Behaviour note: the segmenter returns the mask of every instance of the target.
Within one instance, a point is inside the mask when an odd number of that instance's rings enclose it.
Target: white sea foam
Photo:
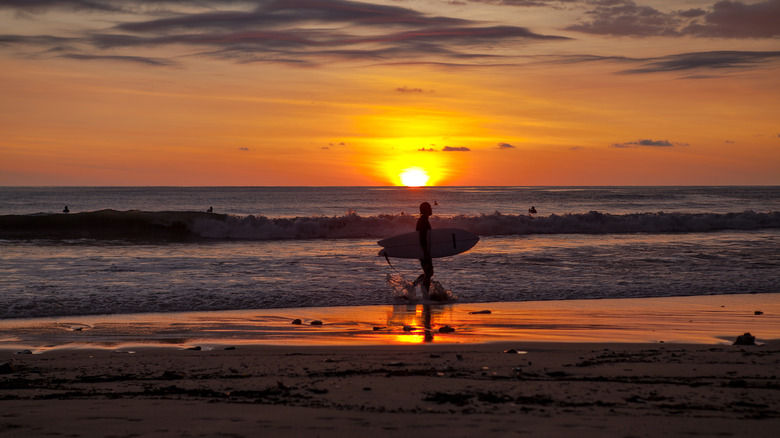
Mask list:
[[[759,213],[751,211],[724,214],[708,213],[639,213],[620,215],[592,211],[588,213],[543,216],[507,215],[498,212],[473,216],[461,215],[450,217],[434,216],[431,220],[433,227],[465,229],[483,236],[543,234],[601,234],[634,233],[703,232],[722,230],[749,230],[765,228],[780,228],[780,212]],[[229,216],[225,218],[197,217],[188,224],[190,231],[196,235],[204,238],[263,240],[286,239],[381,238],[413,229],[416,218],[410,215],[386,215],[363,217],[353,213],[337,217],[307,217],[272,219],[261,216],[249,216],[245,217]]]

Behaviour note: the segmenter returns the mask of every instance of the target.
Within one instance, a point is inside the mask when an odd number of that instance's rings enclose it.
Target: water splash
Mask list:
[[[386,281],[390,287],[392,292],[392,296],[395,301],[410,301],[414,302],[422,300],[422,286],[413,281],[408,280],[399,272],[394,274],[387,274]],[[452,291],[447,289],[438,281],[432,279],[429,294],[430,301],[437,301],[441,302],[448,301],[456,301],[457,297]]]

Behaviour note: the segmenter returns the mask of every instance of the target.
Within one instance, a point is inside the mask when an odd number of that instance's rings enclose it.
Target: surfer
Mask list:
[[[430,244],[429,237],[431,226],[428,219],[432,214],[432,206],[427,202],[420,203],[420,213],[421,215],[416,224],[416,230],[419,234],[419,241],[423,251],[423,258],[420,259],[423,274],[415,280],[415,284],[422,283],[422,291],[423,299],[429,299],[429,292],[431,283],[431,279],[434,273],[431,254],[430,253]]]

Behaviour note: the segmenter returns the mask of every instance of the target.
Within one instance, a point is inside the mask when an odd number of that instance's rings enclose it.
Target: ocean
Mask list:
[[[377,240],[414,229],[421,201],[434,203],[433,227],[465,228],[479,235],[481,240],[470,252],[434,260],[436,286],[447,291],[450,302],[471,303],[769,293],[780,293],[780,187],[215,187],[0,187],[0,319],[86,315],[378,305],[417,302],[420,294],[410,283],[421,271],[417,260],[391,259],[392,265],[378,255]]]

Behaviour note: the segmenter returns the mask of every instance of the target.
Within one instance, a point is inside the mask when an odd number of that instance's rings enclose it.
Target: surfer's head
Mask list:
[[[427,202],[424,202],[420,204],[420,213],[425,216],[431,216],[432,214],[432,209],[431,205]]]

